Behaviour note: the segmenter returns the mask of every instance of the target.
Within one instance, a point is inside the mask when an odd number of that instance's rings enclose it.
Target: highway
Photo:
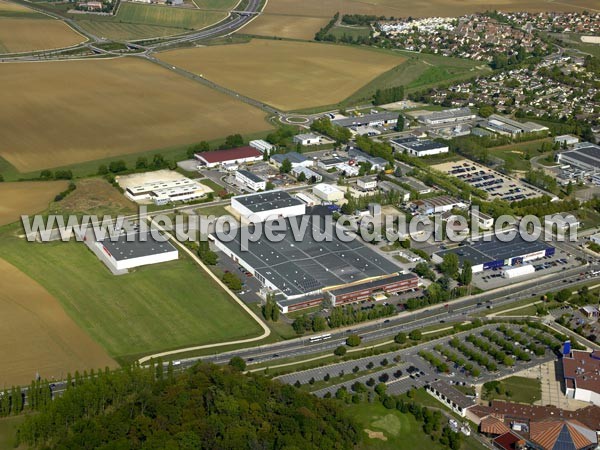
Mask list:
[[[179,362],[183,367],[189,367],[199,360],[225,365],[233,356],[239,356],[245,359],[250,365],[270,361],[276,364],[278,360],[286,358],[308,357],[313,354],[331,351],[344,344],[348,334],[359,334],[364,342],[372,342],[387,338],[391,339],[399,332],[408,332],[417,328],[423,328],[443,322],[457,322],[468,320],[470,314],[484,312],[488,306],[496,307],[510,304],[523,299],[548,292],[557,291],[567,287],[574,290],[573,285],[581,279],[580,273],[590,270],[590,266],[581,266],[545,276],[509,287],[501,288],[481,294],[452,301],[446,304],[433,305],[423,310],[402,313],[398,316],[336,330],[331,332],[331,339],[311,344],[307,336],[273,344],[227,352],[214,355],[184,359]],[[598,270],[600,266],[592,266],[592,270]]]
[[[582,278],[580,273],[592,270],[600,270],[600,265],[595,264],[569,269],[515,285],[452,301],[447,304],[439,304],[413,312],[402,313],[397,316],[370,322],[332,331],[330,339],[310,344],[309,337],[303,337],[275,343],[204,356],[182,359],[174,362],[176,371],[181,371],[194,365],[200,360],[217,364],[226,364],[234,356],[245,358],[251,370],[253,364],[272,362],[275,366],[278,361],[287,358],[307,358],[315,354],[331,351],[343,344],[349,334],[361,335],[363,343],[391,339],[399,332],[409,332],[414,329],[423,328],[445,322],[449,324],[471,320],[473,314],[484,313],[488,307],[504,306],[534,296],[549,292],[555,292],[565,288],[576,290],[578,284],[590,281]],[[54,395],[60,395],[66,388],[66,381],[55,381],[52,386]],[[23,392],[26,393],[27,388],[23,387]]]

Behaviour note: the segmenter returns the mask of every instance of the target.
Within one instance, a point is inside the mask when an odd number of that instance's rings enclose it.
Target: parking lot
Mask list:
[[[452,337],[442,338],[406,349],[344,362],[284,375],[276,379],[289,385],[299,383],[304,385],[313,381],[323,381],[327,375],[334,382],[329,386],[315,391],[316,395],[323,396],[329,392],[332,396],[343,385],[349,390],[351,385],[357,381],[364,383],[373,378],[376,383],[383,382],[387,384],[389,393],[401,394],[413,388],[422,387],[437,379],[443,379],[452,384],[470,386],[505,377],[557,359],[554,351],[526,333],[532,329],[515,325],[506,325],[506,333],[498,330],[499,324],[489,324],[475,330],[459,333]],[[497,362],[497,370],[489,371],[464,355],[450,344],[453,337],[457,338],[467,349],[482,354],[486,353],[465,338],[471,334],[480,340],[488,342],[492,352],[503,348],[492,340],[505,341],[522,351],[522,357],[530,360],[522,360],[513,356],[514,363],[511,367]],[[465,362],[480,370],[479,376],[472,376],[464,366],[451,362],[437,349],[448,350],[459,355]],[[422,351],[431,353],[448,364],[449,369],[448,373],[439,373],[437,369],[419,355]],[[358,377],[335,384],[335,377],[347,375],[355,372]],[[487,333],[492,339],[485,338],[482,333]],[[539,353],[543,348],[543,353],[536,354],[536,349]]]
[[[463,160],[458,161],[449,162],[433,166],[433,168],[464,181],[473,187],[487,192],[489,196],[489,200],[499,199],[510,202],[541,196],[543,192],[525,184],[519,180],[509,177],[480,164],[471,161]]]
[[[533,265],[535,269],[534,273],[528,275],[524,275],[517,278],[503,278],[501,268],[485,270],[479,273],[473,274],[473,284],[481,289],[488,290],[501,287],[518,282],[538,278],[542,276],[562,271],[575,266],[579,264],[573,256],[558,248],[553,256],[547,256],[527,263]]]

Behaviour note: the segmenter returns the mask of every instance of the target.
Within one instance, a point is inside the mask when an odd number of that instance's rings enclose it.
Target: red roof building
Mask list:
[[[229,149],[204,152],[195,154],[195,158],[207,167],[214,167],[223,164],[239,164],[249,162],[259,161],[262,160],[263,156],[261,152],[254,148],[249,146],[241,147]]]
[[[520,437],[510,431],[499,436],[493,440],[494,447],[504,450],[518,450],[526,448],[526,442]]]

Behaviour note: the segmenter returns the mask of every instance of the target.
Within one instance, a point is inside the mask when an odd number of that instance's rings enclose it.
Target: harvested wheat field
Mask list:
[[[20,220],[20,216],[23,214],[31,215],[45,210],[57,194],[65,190],[68,184],[66,181],[50,181],[48,182],[22,182],[0,183],[0,226]]]
[[[160,54],[160,58],[169,63],[199,74],[226,87],[284,110],[293,110],[333,104],[340,102],[379,75],[404,62],[404,58],[380,52],[344,46],[302,42],[266,40],[256,39],[249,43],[232,45],[177,50]]]
[[[85,37],[76,32],[63,22],[36,12],[25,7],[0,0],[0,53],[17,53],[69,47],[86,41]]]
[[[246,26],[241,29],[240,33],[245,34],[270,37],[274,36],[292,39],[312,40],[318,31],[329,22],[329,18],[321,17],[291,16],[262,14]]]
[[[117,366],[116,362],[96,343],[74,323],[64,311],[58,301],[53,297],[40,285],[3,259],[0,259],[0,285],[4,286],[0,292],[0,315],[2,322],[0,329],[0,354],[4,355],[0,372],[0,387],[21,384],[28,384],[38,373],[41,377],[49,379],[62,379],[70,372]]]
[[[300,2],[293,0],[269,0],[264,12],[270,14],[292,15],[330,18],[338,11],[342,14],[360,14],[379,15],[399,17],[428,17],[432,16],[455,17],[464,14],[491,10],[512,11],[529,11],[533,12],[546,11],[563,11],[598,10],[597,0],[569,0],[557,2],[548,0],[468,0],[431,0],[427,2],[416,0],[307,0]]]
[[[261,111],[151,63],[134,58],[119,58],[98,60],[0,64],[0,74],[3,84],[0,93],[0,143],[0,155],[21,172],[27,172],[144,151],[170,147],[219,138],[232,133],[245,134],[270,129]]]

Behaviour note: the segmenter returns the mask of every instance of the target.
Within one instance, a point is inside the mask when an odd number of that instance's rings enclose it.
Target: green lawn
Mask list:
[[[207,179],[202,179],[200,182],[205,185],[212,189],[215,193],[218,193],[224,190],[226,190],[223,186],[210,179],[206,178]]]
[[[21,230],[13,225],[0,229],[0,256],[20,269],[42,285],[61,302],[67,313],[114,357],[122,361],[128,361],[141,355],[177,348],[220,342],[257,335],[261,328],[192,261],[181,253],[178,261],[138,268],[126,275],[115,276],[81,243],[27,243],[15,236]]]
[[[476,62],[469,60],[435,55],[419,54],[403,51],[393,51],[393,54],[407,58],[405,62],[378,77],[355,93],[343,102],[342,106],[348,106],[359,103],[371,98],[376,89],[397,86],[405,86],[407,93],[434,86],[443,82],[452,82],[474,77],[486,71],[481,65]]]
[[[24,450],[29,447],[22,445],[16,448],[15,446],[16,428],[21,425],[24,421],[26,417],[25,415],[21,415],[14,417],[9,417],[0,419],[0,449],[15,449]]]
[[[341,38],[345,35],[351,37],[355,39],[359,37],[369,37],[371,31],[369,27],[358,27],[338,26],[334,26],[329,33],[337,37],[337,38]]]
[[[346,407],[346,411],[357,421],[362,431],[363,440],[358,448],[365,449],[422,449],[435,450],[444,448],[438,443],[434,442],[421,430],[421,426],[411,414],[403,414],[396,410],[387,410],[379,401],[371,404],[363,403]],[[386,439],[370,438],[364,430],[369,430],[375,432],[382,432]]]
[[[541,384],[539,380],[535,379],[514,376],[499,381],[501,388],[501,393],[494,391],[490,392],[485,390],[485,384],[482,393],[482,397],[487,400],[497,399],[523,403],[532,404],[537,401],[541,400]]]
[[[490,155],[497,157],[505,161],[513,170],[524,171],[529,170],[531,166],[530,161],[531,158],[545,154],[539,151],[544,142],[551,142],[551,138],[544,138],[531,141],[512,144],[504,146],[490,148],[489,151]]]

